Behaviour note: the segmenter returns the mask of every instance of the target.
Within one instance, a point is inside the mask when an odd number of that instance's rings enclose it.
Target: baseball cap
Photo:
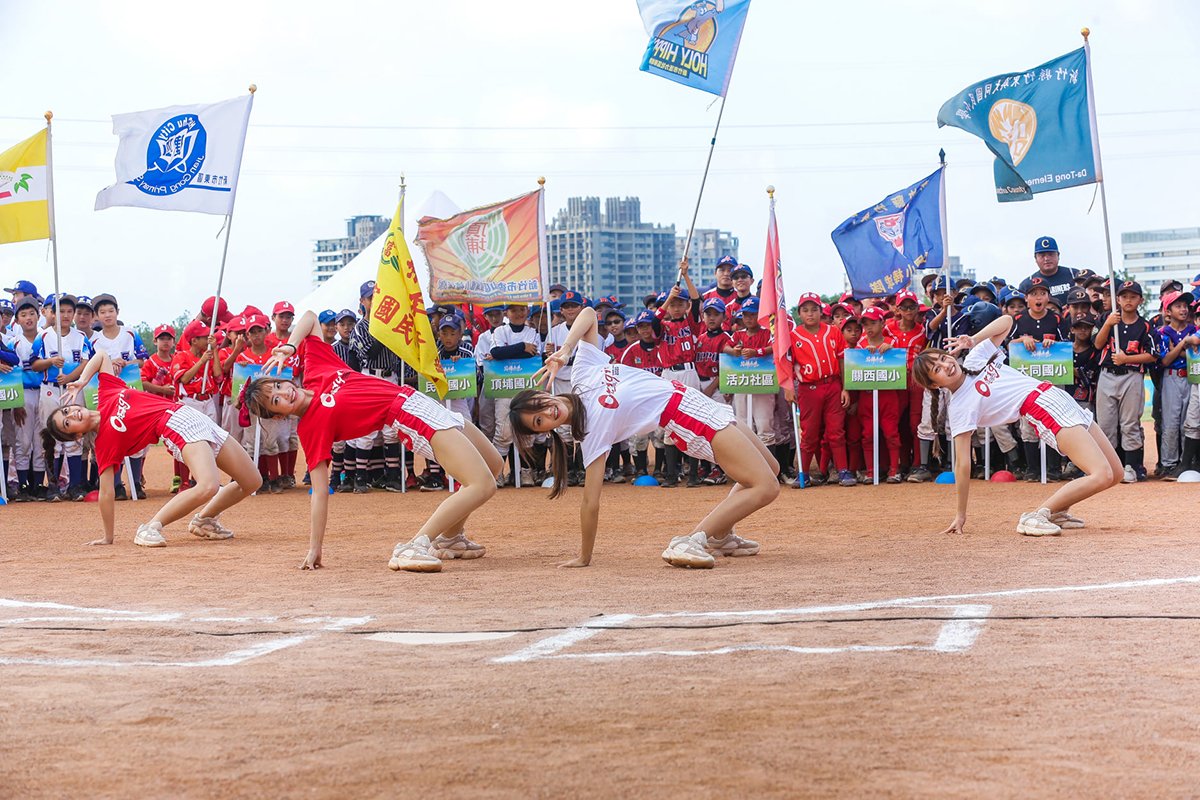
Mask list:
[[[279,301],[273,306],[272,316],[286,313],[294,315],[295,311],[294,307],[289,301]]]
[[[28,307],[40,312],[40,304],[31,297],[24,297],[14,305],[14,314],[19,314],[23,309]]]
[[[1024,293],[1018,290],[1015,290],[1010,292],[1008,296],[1004,301],[1004,305],[1006,306],[1016,300],[1020,300],[1024,301],[1026,299]]]
[[[839,302],[833,305],[832,310],[836,310],[841,309],[851,316],[856,316],[856,313],[853,307],[849,303],[843,302]]]
[[[760,302],[758,297],[750,296],[741,303],[738,314],[748,314],[757,315],[760,307]]]
[[[626,321],[626,316],[623,312],[618,309],[611,308],[604,314],[604,321],[607,322],[611,317],[615,316],[619,317],[621,321]]]
[[[919,306],[919,301],[915,293],[909,290],[903,290],[896,293],[895,300],[895,305],[898,306],[907,301]]]
[[[821,303],[821,312],[823,316],[832,317],[832,310],[829,304],[825,303]]]
[[[1161,306],[1164,311],[1177,301],[1184,300],[1190,305],[1195,301],[1195,296],[1190,292],[1174,291],[1162,296]]]
[[[860,316],[860,320],[882,321],[887,318],[887,313],[881,308],[877,306],[873,306],[864,309]]]
[[[543,310],[542,304],[535,303],[529,306],[529,315],[531,316],[541,314]]]
[[[36,287],[32,282],[25,280],[20,280],[15,283],[14,287],[4,289],[4,291],[12,293],[16,292],[20,292],[32,295],[39,295]]]
[[[1128,292],[1136,294],[1139,296],[1144,296],[1142,289],[1139,283],[1135,281],[1124,281],[1117,289],[1117,294]]]
[[[223,325],[218,326],[219,330],[222,330],[228,333],[242,332],[246,331],[245,318],[241,316],[232,316],[228,322]]]
[[[331,309],[327,309],[320,312],[318,316],[318,320],[320,324],[327,324],[335,322],[337,314]]]
[[[337,313],[335,318],[335,322],[339,322],[347,318],[357,321],[357,316],[351,309],[343,309]]]
[[[805,303],[810,302],[815,304],[819,307],[824,306],[823,302],[818,294],[811,292],[804,292],[797,299],[797,308],[802,307]]]
[[[551,292],[555,291],[566,292],[567,288],[563,284],[559,283],[554,284],[550,285],[547,291]]]
[[[994,286],[998,287],[1002,287],[1007,286],[1007,282],[1004,278],[997,276],[993,276],[989,282]]]
[[[248,317],[254,315],[259,315],[264,317],[267,315],[262,310],[252,305],[247,305],[239,316]]]
[[[76,304],[76,299],[73,295],[65,293],[58,294],[60,295],[50,294],[43,303],[43,307],[54,307],[57,299],[58,304],[69,304],[74,307]]]
[[[983,282],[981,281],[973,286],[970,291],[974,294],[980,291],[985,291],[991,294],[993,298],[997,297],[997,291],[994,284],[989,282]]]
[[[1081,314],[1072,318],[1071,327],[1086,326],[1090,328],[1095,328],[1096,319],[1094,315],[1088,314]]]
[[[101,305],[106,304],[110,304],[116,307],[120,307],[114,295],[107,293],[102,293],[90,298],[81,297],[77,298],[77,307],[80,305],[86,305],[90,308],[95,309]],[[81,301],[86,300],[90,301],[86,304]]]
[[[836,323],[839,329],[842,330],[849,324],[856,324],[861,326],[861,319],[856,316],[848,316]]]
[[[259,327],[267,329],[271,326],[265,315],[258,314],[255,314],[244,317],[244,330],[248,331],[254,327]]]
[[[1073,287],[1068,292],[1066,298],[1066,304],[1070,305],[1079,304],[1091,304],[1091,298],[1087,291],[1081,287]]]
[[[220,298],[219,304],[215,301],[218,299],[214,296],[211,296],[202,303],[200,311],[200,317],[211,320],[213,316],[214,303],[216,304],[217,312],[217,322],[227,322],[233,315],[229,311],[225,298]]]
[[[373,294],[375,290],[375,281],[366,281],[360,285],[359,297],[362,298]]]
[[[714,309],[722,314],[726,313],[726,303],[718,297],[713,297],[704,301],[702,305],[702,312],[710,309]]]
[[[1061,297],[1053,295],[1049,295],[1048,299],[1048,303],[1053,306],[1059,309],[1062,309],[1064,305],[1063,300]]]
[[[76,297],[76,308],[84,307],[95,310],[94,299],[88,296],[80,295]],[[100,295],[99,297],[103,298],[108,297],[107,295]],[[113,302],[115,306],[115,300]]]
[[[1096,274],[1093,270],[1084,268],[1074,270],[1074,279],[1078,282],[1084,283]]]
[[[13,304],[10,300],[6,299],[0,299],[0,311],[6,311],[10,312],[15,313]]]
[[[1021,288],[1024,293],[1028,295],[1036,289],[1049,293],[1049,287],[1047,282],[1042,276],[1034,276],[1027,279],[1022,283]]]
[[[845,291],[839,298],[839,303],[847,303],[856,301],[852,291]]]
[[[613,305],[611,299],[607,296],[601,296],[596,298],[593,302],[593,307],[597,308],[603,305],[611,307]]]
[[[557,301],[560,307],[565,304],[569,304],[584,305],[584,297],[578,293],[572,290],[566,290]]]
[[[637,323],[636,317],[629,317],[625,322],[624,326],[624,330],[636,329]]]
[[[456,315],[444,315],[439,323],[439,330],[443,328],[451,327],[457,330],[462,330],[462,320]]]
[[[1085,289],[1095,285],[1100,285],[1102,286],[1106,284],[1106,279],[1098,275],[1093,275],[1086,279],[1083,284]]]
[[[153,333],[153,338],[156,339],[164,335],[168,335],[172,338],[175,338],[176,334],[174,327],[165,323],[154,328]]]
[[[180,338],[185,344],[189,343],[196,338],[206,338],[210,333],[208,325],[200,320],[193,320],[184,327],[182,334]]]
[[[502,303],[498,304],[493,304],[485,306],[482,310],[485,315],[489,313],[497,312],[502,313],[507,309],[507,304]]]
[[[745,273],[746,277],[752,278],[754,277],[753,270],[748,266],[744,264],[738,264],[732,271],[732,275],[736,276],[741,273]]]
[[[1183,286],[1182,282],[1176,279],[1167,279],[1160,284],[1159,289],[1160,298],[1173,291],[1183,291]]]
[[[736,268],[738,264],[737,260],[732,255],[726,255],[717,261],[715,268],[719,269],[721,268],[728,267],[732,269]]]
[[[634,319],[636,324],[653,324],[658,322],[657,316],[653,312],[648,309],[641,311]]]
[[[1045,252],[1059,252],[1059,248],[1056,241],[1053,237],[1045,236],[1038,238],[1035,242],[1034,254]]]

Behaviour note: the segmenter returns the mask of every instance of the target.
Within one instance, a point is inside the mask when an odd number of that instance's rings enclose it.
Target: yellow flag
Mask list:
[[[395,353],[410,366],[436,386],[439,396],[443,398],[449,388],[441,362],[412,259],[403,236],[401,214],[402,207],[398,207],[387,235],[381,255],[372,305],[369,329],[371,335]]]
[[[0,153],[0,244],[50,238],[49,209],[48,205],[47,130],[43,129],[33,136]]]

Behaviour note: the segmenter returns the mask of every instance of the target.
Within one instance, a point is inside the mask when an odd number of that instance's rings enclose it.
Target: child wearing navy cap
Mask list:
[[[522,303],[510,303],[507,307],[507,322],[491,331],[490,336],[491,343],[490,350],[482,355],[484,360],[503,361],[534,359],[540,364],[542,341],[537,331],[527,324],[529,307]],[[507,412],[512,398],[494,398],[495,429],[492,442],[501,459],[512,456],[513,444],[512,429]],[[522,486],[530,485],[534,480],[532,464],[523,464],[518,474]],[[514,470],[517,459],[510,459],[508,481],[514,482]],[[545,447],[543,442],[539,449],[541,463],[544,463]],[[535,456],[535,464],[540,460]]]
[[[1146,479],[1144,460],[1144,435],[1141,423],[1144,401],[1143,369],[1158,358],[1156,343],[1148,323],[1137,311],[1144,297],[1139,283],[1126,281],[1119,286],[1117,299],[1120,311],[1109,314],[1096,337],[1095,345],[1101,352],[1101,369],[1097,389],[1097,422],[1114,448],[1120,446],[1123,451],[1124,472],[1123,483],[1132,483]],[[1114,333],[1119,341],[1114,342]]]
[[[1165,480],[1174,481],[1186,470],[1196,455],[1196,444],[1188,445],[1188,440],[1182,436],[1188,414],[1192,388],[1188,383],[1185,351],[1189,340],[1196,338],[1197,329],[1190,321],[1193,296],[1190,292],[1173,291],[1162,297],[1162,307],[1167,321],[1158,331],[1165,353],[1162,359],[1163,372],[1161,388],[1162,418],[1162,446],[1160,458],[1163,466]]]
[[[38,324],[41,315],[37,303],[30,298],[24,298],[15,304],[17,333],[8,340],[23,370],[24,406],[16,422],[16,432],[13,461],[5,462],[14,464],[18,482],[18,493],[9,499],[19,502],[44,499],[43,477],[46,467],[43,450],[38,445],[38,433],[40,429],[39,400],[43,377],[42,373],[33,368],[35,342],[39,339]]]
[[[759,298],[751,296],[742,302],[736,314],[742,321],[742,328],[732,334],[732,345],[727,348],[726,352],[737,357],[759,357],[773,354],[773,338],[770,330],[761,326],[758,319],[759,307]],[[782,463],[780,456],[774,449],[776,445],[773,424],[775,399],[773,394],[735,394],[732,399],[736,419],[760,439],[766,448]]]

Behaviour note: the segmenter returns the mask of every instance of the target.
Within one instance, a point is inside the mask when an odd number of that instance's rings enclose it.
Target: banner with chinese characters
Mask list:
[[[843,375],[843,388],[848,391],[859,390],[887,390],[904,389],[907,385],[907,350],[898,346],[881,353],[872,352],[866,349],[847,349],[844,354]]]
[[[1015,341],[1009,344],[1009,365],[1030,377],[1056,385],[1069,385],[1074,383],[1074,359],[1073,344],[1069,342],[1053,342],[1048,345],[1038,345],[1032,353],[1019,342]]]
[[[483,396],[490,398],[510,398],[526,389],[537,388],[532,377],[543,365],[540,357],[503,360],[483,360],[484,378]]]
[[[651,37],[642,60],[641,70],[721,97],[726,94],[747,14],[750,0],[637,0],[647,34]]]
[[[15,367],[10,373],[0,374],[0,410],[24,408],[25,396],[25,391],[23,383],[23,370]]]
[[[474,398],[477,394],[477,366],[475,360],[469,356],[455,360],[447,359],[440,360],[446,377],[448,388],[443,398],[439,398],[437,387],[423,376],[419,378],[420,391],[435,399],[451,399]]]
[[[257,378],[261,373],[263,365],[242,363],[237,363],[233,366],[231,395],[235,403],[240,394],[242,387],[247,381]],[[291,368],[282,368],[278,373],[272,372],[272,376],[280,379],[289,381],[293,380],[293,372]]]
[[[140,370],[140,365],[136,362],[130,362],[124,366],[117,377],[129,387],[140,391],[144,389]],[[99,383],[97,375],[83,388],[84,404],[87,408],[94,410],[98,409],[97,399]]]
[[[429,292],[433,302],[490,304],[501,302],[538,302],[543,296],[542,241],[542,189],[499,203],[462,212],[447,219],[423,218],[419,221],[416,243],[423,251],[430,270]]]
[[[1187,375],[1189,384],[1200,384],[1200,348],[1186,349]]]
[[[775,394],[779,389],[773,355],[757,357],[740,357],[722,352],[719,358],[719,392],[727,394]]]

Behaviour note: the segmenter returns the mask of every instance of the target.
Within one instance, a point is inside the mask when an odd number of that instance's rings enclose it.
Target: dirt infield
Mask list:
[[[118,504],[118,544],[84,548],[100,532],[96,508],[86,504],[17,505],[0,509],[0,797],[93,797],[1078,796],[1184,796],[1196,793],[1200,699],[1200,544],[1192,527],[1200,486],[1156,483],[1119,487],[1076,510],[1090,527],[1041,541],[1014,534],[1015,517],[1045,494],[1041,486],[976,483],[967,537],[943,538],[934,533],[950,521],[952,487],[929,485],[790,490],[738,530],[764,543],[760,557],[725,560],[708,573],[671,569],[658,558],[666,540],[698,515],[670,508],[716,502],[721,490],[606,488],[594,566],[583,571],[554,568],[577,548],[578,489],[552,504],[541,490],[502,491],[469,529],[490,551],[481,561],[448,564],[441,575],[393,574],[385,565],[393,543],[408,538],[442,494],[336,496],[322,572],[296,570],[306,551],[307,494],[255,497],[226,515],[235,540],[203,543],[171,525],[165,550],[136,549],[132,529],[161,498]],[[471,641],[412,644],[412,632],[476,632]],[[155,447],[148,469],[151,486],[166,484],[167,458]]]

